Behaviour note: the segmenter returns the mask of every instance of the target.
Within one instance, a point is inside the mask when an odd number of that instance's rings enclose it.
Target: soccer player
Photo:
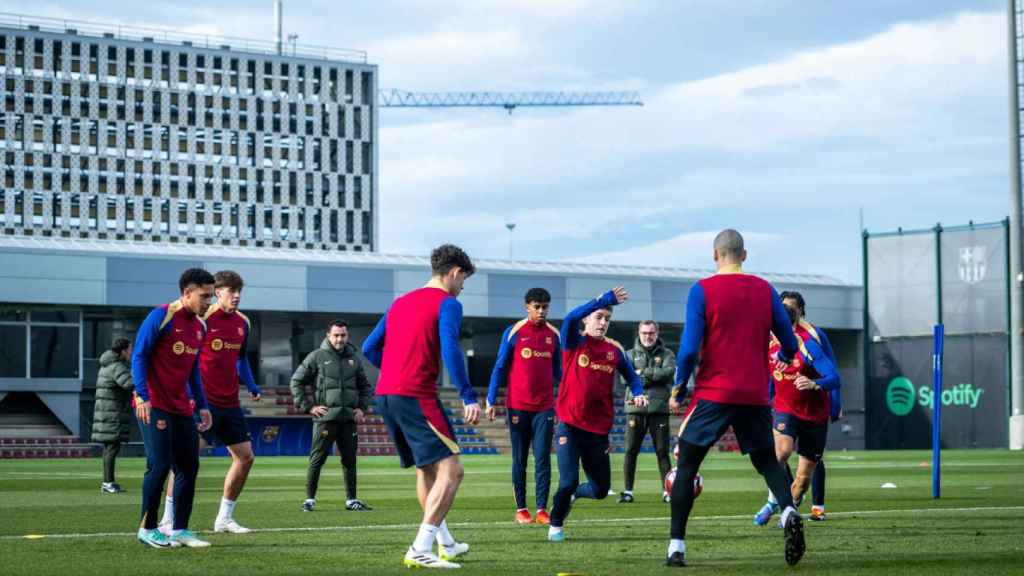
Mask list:
[[[779,499],[784,527],[786,562],[793,566],[802,558],[805,548],[802,519],[793,507],[786,473],[775,457],[768,384],[770,376],[766,362],[770,335],[773,331],[780,339],[780,359],[788,362],[798,351],[798,343],[787,314],[774,288],[761,278],[743,273],[741,267],[746,258],[742,235],[728,228],[715,237],[713,255],[718,273],[694,284],[688,294],[684,330],[677,361],[678,367],[669,407],[678,411],[678,396],[699,362],[692,399],[681,427],[678,469],[671,495],[672,521],[666,566],[685,567],[685,533],[694,498],[694,479],[710,447],[732,426],[742,453],[748,454],[753,465]]]
[[[625,402],[627,417],[626,442],[623,474],[625,486],[618,499],[618,503],[632,503],[634,499],[633,491],[637,461],[645,437],[649,433],[653,441],[660,475],[663,480],[671,467],[669,456],[669,409],[668,402],[675,371],[675,357],[664,345],[658,334],[658,324],[653,320],[646,320],[639,323],[636,344],[627,353],[638,375],[642,380],[648,400],[648,406],[640,407],[630,402],[631,396],[627,393]],[[663,489],[662,500],[667,503],[671,496]]]
[[[218,442],[226,447],[231,456],[231,465],[226,475],[218,514],[214,523],[214,532],[247,533],[252,531],[240,525],[233,517],[236,501],[244,486],[254,461],[251,439],[244,413],[239,402],[240,381],[245,384],[252,400],[260,401],[260,389],[255,382],[246,352],[252,323],[238,308],[244,284],[240,275],[233,271],[226,270],[215,273],[215,292],[217,301],[204,315],[207,331],[205,340],[199,356],[200,375],[212,418],[212,426],[201,435],[207,446]]]
[[[396,299],[364,343],[363,353],[367,360],[381,369],[376,388],[377,408],[397,449],[402,467],[416,466],[417,494],[424,515],[416,537],[404,557],[404,565],[411,567],[438,568],[459,568],[459,564],[451,561],[469,550],[468,544],[454,541],[445,520],[465,472],[459,458],[460,450],[450,423],[438,396],[437,385],[442,360],[463,401],[463,418],[466,424],[473,425],[479,421],[480,410],[476,394],[470,383],[463,354],[459,344],[463,308],[457,299],[467,278],[476,270],[467,254],[457,246],[446,244],[434,249],[431,255],[432,276],[427,284]],[[431,553],[436,538],[440,554]]]
[[[526,503],[526,478],[527,458],[532,444],[534,454],[536,513],[536,522],[545,526],[551,522],[546,510],[550,483],[550,455],[553,432],[554,408],[554,385],[562,378],[559,331],[546,321],[551,301],[550,293],[542,288],[532,288],[525,295],[526,318],[509,327],[504,331],[488,389],[486,416],[493,421],[495,417],[495,401],[499,387],[507,382],[507,420],[512,448],[512,477],[516,508],[515,521],[523,525],[533,522]]]
[[[579,498],[604,499],[608,494],[611,478],[608,435],[613,423],[615,376],[616,371],[629,383],[635,406],[646,406],[647,401],[642,384],[623,348],[618,342],[606,336],[611,320],[613,306],[624,303],[628,298],[628,292],[620,286],[572,310],[563,321],[561,332],[564,370],[556,405],[558,419],[556,450],[560,477],[552,508],[548,538],[552,543],[565,540],[564,523],[574,500]],[[579,471],[581,463],[589,482],[579,484]]]
[[[139,542],[158,548],[183,546],[192,547],[207,547],[210,543],[198,539],[188,528],[199,464],[197,427],[193,420],[193,410],[189,392],[200,415],[199,432],[210,428],[211,419],[201,381],[198,358],[205,335],[205,328],[201,319],[207,310],[214,291],[214,278],[208,271],[198,268],[190,268],[179,279],[180,299],[154,309],[140,327],[133,349],[132,374],[137,396],[136,415],[146,428],[147,446],[147,469],[143,481],[142,520],[138,535]],[[157,516],[164,483],[173,465],[175,472],[174,495],[174,526],[169,538],[157,529]]]
[[[776,414],[774,420],[777,456],[793,480],[787,462],[793,451],[794,440],[800,447],[798,453],[810,452],[809,458],[818,460],[811,477],[812,489],[812,506],[810,520],[821,521],[825,519],[824,506],[824,488],[825,468],[822,456],[827,438],[827,423],[822,426],[816,425],[825,421],[825,409],[809,400],[820,400],[820,395],[815,393],[794,395],[792,388],[793,380],[802,373],[800,369],[793,367],[783,367],[778,371],[773,370],[773,388],[777,394],[774,401]],[[822,388],[828,391],[828,419],[835,422],[841,410],[841,399],[838,367],[833,350],[825,332],[805,319],[806,313],[805,301],[801,294],[795,291],[786,291],[781,294],[781,300],[791,316],[796,315],[794,330],[807,347],[819,347],[818,364],[822,355],[830,362],[835,376],[825,374],[827,367],[815,365],[809,376],[815,378],[814,370],[826,381]],[[775,497],[770,491],[768,501],[755,516],[754,524],[765,526],[774,514],[779,511]],[[806,490],[806,484],[798,494],[794,483],[793,500],[798,506]],[[793,416],[793,409],[800,409],[806,413],[815,412],[810,420],[802,416]],[[779,390],[787,381],[790,385],[783,392],[784,398],[779,399]],[[814,448],[820,441],[821,453]],[[794,417],[799,421],[790,422]],[[797,481],[801,477],[798,470]],[[785,415],[780,417],[780,410]]]

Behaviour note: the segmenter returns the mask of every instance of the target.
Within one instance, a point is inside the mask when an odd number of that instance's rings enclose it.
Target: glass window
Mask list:
[[[70,323],[77,324],[79,321],[79,312],[75,311],[53,310],[32,310],[31,322],[36,323]]]
[[[0,325],[0,377],[22,378],[26,377],[26,353],[27,349],[26,326],[22,325]]]
[[[26,314],[25,310],[12,308],[0,308],[0,322],[22,322],[26,321]]]
[[[31,378],[79,378],[79,327],[31,326]]]

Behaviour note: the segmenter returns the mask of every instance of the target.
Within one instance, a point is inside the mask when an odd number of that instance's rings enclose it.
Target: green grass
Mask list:
[[[100,460],[0,461],[0,552],[4,574],[246,574],[406,574],[400,562],[421,518],[414,494],[414,472],[399,470],[395,458],[369,457],[360,459],[360,496],[376,510],[366,513],[344,512],[340,464],[332,458],[323,474],[317,512],[306,515],[298,510],[304,495],[305,459],[283,457],[258,459],[235,515],[243,524],[259,531],[248,535],[206,534],[214,545],[205,550],[153,550],[136,543],[133,534],[137,526],[143,461],[133,457],[119,460],[119,479],[128,492],[122,495],[99,494]],[[1024,453],[982,450],[945,452],[943,499],[930,498],[929,454],[922,452],[853,452],[828,454],[828,521],[807,526],[808,554],[794,572],[826,571],[833,574],[1020,574],[1024,569]],[[578,502],[566,524],[567,542],[547,543],[544,527],[514,525],[508,457],[466,456],[466,478],[449,518],[455,536],[473,546],[461,572],[477,574],[664,574],[670,571],[661,566],[667,542],[669,507],[659,501],[660,486],[652,454],[641,457],[636,504],[619,506],[614,499]],[[733,454],[712,453],[704,465],[705,491],[695,505],[687,536],[689,571],[706,574],[785,573],[781,530],[751,526],[751,517],[764,500],[764,486],[745,459]],[[227,462],[225,458],[203,458],[192,527],[204,532],[212,528]],[[621,456],[613,457],[613,488],[621,488]],[[880,489],[884,482],[896,483],[897,489]]]

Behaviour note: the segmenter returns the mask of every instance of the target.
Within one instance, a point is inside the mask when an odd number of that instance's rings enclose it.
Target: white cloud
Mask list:
[[[892,210],[909,209],[906,189],[934,182],[933,205],[955,200],[955,192],[941,187],[954,179],[1002,171],[1005,154],[994,160],[990,150],[1001,145],[1003,129],[993,138],[991,129],[1003,122],[1005,48],[998,39],[1005,30],[1005,18],[1001,13],[965,13],[935,21],[903,24],[862,40],[805,51],[776,61],[648,93],[643,109],[582,109],[560,114],[519,111],[512,117],[487,113],[444,115],[425,123],[382,128],[384,206],[396,206],[395,213],[385,212],[384,248],[413,249],[401,204],[413,205],[420,220],[456,211],[467,223],[487,222],[486,231],[510,217],[521,223],[539,213],[556,215],[544,224],[571,217],[584,223],[563,237],[568,240],[596,239],[613,224],[642,221],[653,212],[685,221],[685,215],[700,210],[781,206],[814,209],[855,208],[839,217],[855,222],[856,206],[890,206]],[[516,229],[523,242],[546,240],[559,228]],[[618,258],[626,252],[602,252],[602,258]],[[422,164],[445,169],[424,170]],[[403,222],[391,229],[387,222]]]
[[[625,263],[643,266],[662,266],[707,269],[713,269],[713,241],[720,230],[683,233],[672,237],[647,244],[614,251],[604,252],[574,259],[576,261],[600,263]],[[772,263],[772,254],[779,254],[786,241],[785,235],[750,232],[741,230],[748,253],[748,262],[762,264],[756,268],[765,269],[764,263]],[[767,267],[774,270],[779,267]]]

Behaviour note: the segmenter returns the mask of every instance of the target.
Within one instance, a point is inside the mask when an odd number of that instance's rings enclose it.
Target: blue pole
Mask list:
[[[941,463],[941,415],[943,375],[942,370],[943,364],[944,328],[943,324],[937,324],[934,328],[933,384],[932,451],[932,494],[935,499],[940,498]]]

